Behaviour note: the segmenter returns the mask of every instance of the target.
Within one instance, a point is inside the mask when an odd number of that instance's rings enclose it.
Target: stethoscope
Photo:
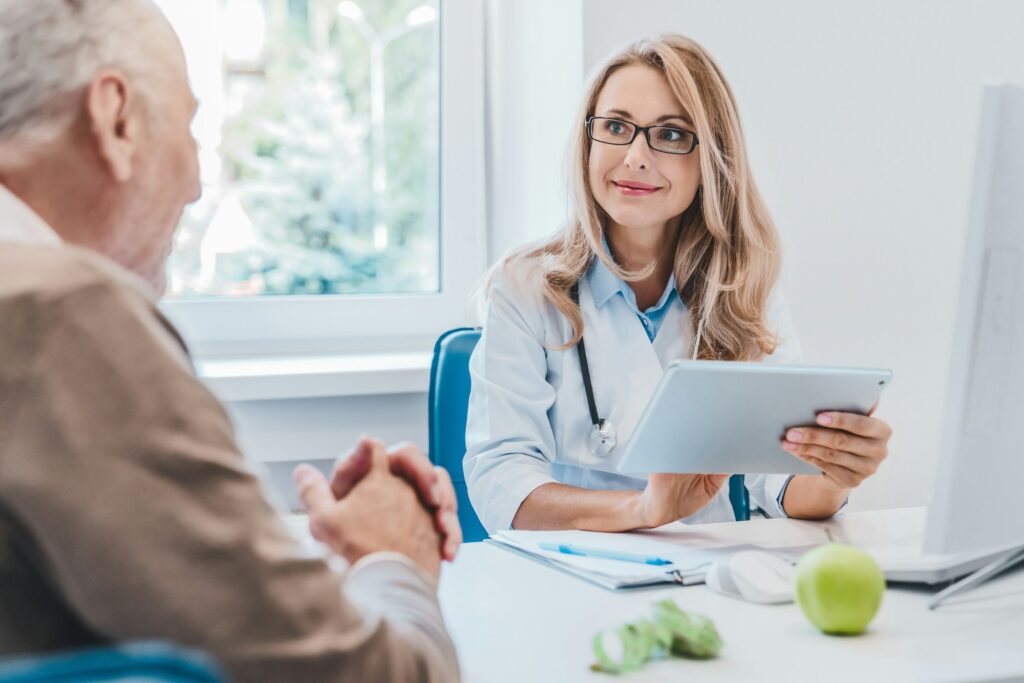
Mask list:
[[[588,364],[584,339],[582,335],[576,345],[582,378],[586,394],[591,421],[591,425],[588,429],[586,437],[587,447],[593,455],[600,457],[606,457],[613,451],[617,444],[617,432],[615,427],[610,421],[600,418],[597,408]],[[574,302],[579,307],[579,286],[578,282],[570,289],[570,294]]]
[[[591,420],[591,424],[587,431],[586,440],[588,450],[594,455],[600,457],[607,457],[615,448],[617,444],[617,431],[614,425],[609,421],[600,417],[597,409],[586,352],[584,338],[582,334],[576,345],[581,372]],[[579,307],[579,285],[577,281],[570,290],[570,295],[574,303]],[[693,359],[697,360],[703,325],[699,325],[697,333],[696,342],[694,348]]]

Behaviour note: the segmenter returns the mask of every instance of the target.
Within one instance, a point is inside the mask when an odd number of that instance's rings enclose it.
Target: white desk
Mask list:
[[[925,604],[933,589],[888,588],[880,612],[865,635],[857,637],[830,637],[817,632],[795,605],[757,606],[715,594],[703,586],[677,587],[625,593],[612,593],[487,543],[465,544],[456,562],[444,568],[440,589],[440,602],[460,656],[465,683],[615,681],[614,677],[589,671],[593,633],[650,614],[649,603],[671,596],[683,608],[713,618],[725,644],[719,659],[704,662],[673,659],[655,663],[620,680],[635,683],[654,681],[825,681],[832,683],[843,681],[1024,681],[1024,571],[1013,572],[959,597],[932,613]],[[745,541],[782,546],[824,541],[826,525],[836,540],[871,546],[901,540],[921,530],[923,509],[852,513],[841,520],[819,523],[784,520],[755,520],[740,523],[666,527],[664,533],[727,545]]]

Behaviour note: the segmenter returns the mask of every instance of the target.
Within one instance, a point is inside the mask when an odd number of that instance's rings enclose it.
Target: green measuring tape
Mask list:
[[[696,659],[708,659],[717,656],[722,646],[722,641],[712,621],[704,616],[684,612],[670,598],[653,604],[654,619],[642,619],[626,624],[611,632],[602,631],[595,635],[592,644],[597,663],[591,665],[591,669],[617,675],[637,670],[653,659],[673,656]],[[621,646],[621,657],[617,662],[609,656],[605,648],[605,639],[617,637]]]

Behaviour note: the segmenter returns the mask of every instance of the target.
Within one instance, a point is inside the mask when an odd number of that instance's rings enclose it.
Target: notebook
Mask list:
[[[694,548],[665,543],[634,534],[590,532],[584,531],[522,531],[511,530],[494,533],[488,542],[545,564],[607,589],[612,590],[671,584],[693,585],[703,583],[706,572],[711,563],[722,557],[753,546],[733,546],[714,548]],[[661,558],[671,562],[666,565],[650,565],[642,563],[567,554],[558,551],[542,549],[541,544],[565,545]]]

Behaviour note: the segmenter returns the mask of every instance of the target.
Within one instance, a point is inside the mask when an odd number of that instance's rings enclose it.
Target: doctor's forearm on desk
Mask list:
[[[684,475],[652,474],[644,491],[600,490],[583,489],[556,483],[543,484],[532,491],[521,504],[513,520],[513,528],[536,530],[571,529],[612,532],[654,528],[690,515],[704,507],[718,492],[728,479],[728,475]]]

